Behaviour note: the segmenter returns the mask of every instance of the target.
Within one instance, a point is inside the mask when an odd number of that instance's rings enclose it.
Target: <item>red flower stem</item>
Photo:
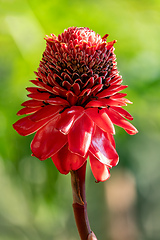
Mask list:
[[[71,171],[71,181],[72,185],[73,201],[73,209],[76,223],[77,227],[81,240],[97,240],[97,239],[92,231],[91,231],[87,213],[87,206],[85,190],[85,180],[86,166],[86,162],[81,168],[75,171]]]

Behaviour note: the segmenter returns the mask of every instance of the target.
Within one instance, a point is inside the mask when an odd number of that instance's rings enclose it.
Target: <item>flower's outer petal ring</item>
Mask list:
[[[132,102],[131,103],[128,99],[124,98],[119,98],[115,99],[111,97],[108,99],[101,99],[101,101],[102,105],[107,106],[126,106],[128,102],[129,103],[131,104]]]
[[[113,124],[110,119],[106,113],[104,109],[99,110],[98,108],[89,108],[85,110],[85,113],[95,122],[97,126],[101,128],[103,131],[108,132],[112,134],[115,134],[115,130]]]
[[[28,114],[26,115],[34,113],[41,109],[41,107],[36,107],[34,108],[30,107],[32,108],[28,107],[24,107],[26,108],[23,108],[17,112],[18,117],[19,116],[21,115]]]
[[[92,172],[94,176],[97,181],[98,182],[102,181],[106,181],[110,176],[110,172],[108,167],[100,162],[91,154],[89,154],[90,164]]]
[[[137,132],[133,131],[134,130],[129,130],[124,128],[124,129],[127,133],[131,135],[135,135],[138,131],[136,128]]]
[[[44,101],[32,100],[28,100],[26,101],[21,104],[21,106],[30,107],[34,108],[41,107],[44,105],[43,102]]]
[[[56,105],[69,106],[69,102],[66,100],[59,97],[54,97],[56,98],[51,98],[46,101],[48,103],[52,105]]]
[[[107,132],[108,139],[114,148],[116,148],[114,136],[111,134]]]
[[[96,108],[101,107],[106,107],[106,105],[105,105],[99,100],[93,100],[88,103],[87,104],[85,107],[87,108],[91,108],[96,107]]]
[[[131,123],[126,120],[117,112],[115,112],[111,107],[108,109],[106,108],[105,110],[109,117],[113,123],[114,124],[123,128],[126,130],[129,130],[128,133],[133,135],[137,133],[138,131]]]
[[[111,97],[107,99],[107,98],[97,100],[93,100],[89,102],[86,106],[86,108],[96,107],[100,107],[105,108],[108,106],[126,106],[128,102],[129,103],[131,104],[132,102],[131,103],[128,99],[124,98],[119,98],[115,99]]]
[[[121,91],[126,88],[128,87],[125,85],[110,85],[112,86],[108,87],[108,89],[106,89],[96,95],[98,98],[103,98],[108,97],[115,94],[117,92]]]
[[[86,158],[84,158],[76,154],[71,153],[68,149],[68,144],[67,144],[62,148],[57,152],[57,153],[52,156],[52,160],[54,163],[56,167],[59,171],[59,172],[63,174],[67,174],[72,170],[74,171],[78,169],[83,165],[86,160]]]
[[[39,110],[35,113],[33,114],[29,117],[30,119],[31,120],[35,122],[37,122],[41,120],[49,117],[53,117],[57,115],[63,108],[62,106],[56,106],[48,105],[44,107]]]
[[[70,149],[70,151],[83,157],[85,156],[89,148],[91,141],[93,131],[94,127],[94,122],[85,114],[83,114],[82,117],[77,120],[68,135],[69,151]]]
[[[109,140],[108,137],[107,133],[104,132],[99,128],[97,126],[94,134],[92,137],[92,142],[89,151],[102,163],[109,166],[110,168],[117,165],[119,160],[119,157],[114,147]]]
[[[30,120],[28,116],[26,117],[25,117],[19,120],[15,123],[14,122],[13,127],[20,135],[25,136],[29,135],[35,132],[41,128],[51,120],[53,118],[50,118],[44,119],[38,122],[34,122]]]
[[[51,121],[37,132],[31,144],[31,149],[34,155],[35,156],[41,160],[44,160],[50,157],[60,150],[67,142],[67,136],[64,135],[57,130],[55,129],[56,125],[57,122],[59,118],[57,117]]]
[[[46,92],[46,93],[39,92],[37,93],[31,93],[27,95],[29,97],[36,100],[42,100],[43,101],[49,99],[50,95],[51,94]]]
[[[120,107],[112,107],[112,109],[113,109],[121,115],[127,119],[132,120],[133,120],[133,118],[131,114],[124,109]]]
[[[82,107],[78,106],[74,106],[74,107],[69,108],[64,111],[61,115],[61,118],[58,123],[56,128],[61,132],[66,135],[66,133],[67,135],[74,124],[76,120],[77,121],[84,113],[84,109]]]
[[[27,87],[26,90],[31,93],[38,93],[42,91],[42,89],[41,88],[33,87]],[[46,91],[45,90],[45,92],[46,92]]]

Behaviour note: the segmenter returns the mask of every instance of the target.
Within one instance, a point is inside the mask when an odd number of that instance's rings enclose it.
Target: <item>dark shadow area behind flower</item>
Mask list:
[[[78,26],[89,27],[102,36],[108,32],[110,41],[117,39],[115,54],[117,55],[118,69],[124,80],[123,84],[129,85],[126,91],[130,100],[135,104],[125,107],[134,117],[133,123],[139,131],[138,135],[130,136],[122,129],[116,127],[116,146],[120,159],[119,165],[111,170],[111,177],[107,182],[97,184],[88,166],[86,186],[87,192],[88,209],[91,226],[99,240],[119,240],[123,239],[136,240],[160,240],[160,229],[159,225],[160,219],[160,175],[159,171],[160,165],[159,157],[160,129],[160,72],[159,67],[160,55],[159,41],[160,37],[159,24],[160,4],[158,0],[152,1],[138,1],[116,0],[108,2],[104,0],[96,1],[70,1],[4,0],[0,0],[0,29],[1,33],[0,40],[0,193],[0,240],[54,240],[58,239],[65,240],[77,240],[77,234],[72,211],[72,198],[70,180],[70,176],[60,175],[51,160],[41,162],[37,159],[30,156],[30,142],[34,136],[21,137],[12,129],[12,125],[17,119],[16,113],[19,109],[22,102],[27,100],[25,88],[29,86],[29,80],[34,79],[34,72],[37,68],[45,47],[44,35],[52,33],[57,35],[70,26]]]

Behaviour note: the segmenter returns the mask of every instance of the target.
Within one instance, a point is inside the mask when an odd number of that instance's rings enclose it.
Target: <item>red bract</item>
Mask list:
[[[13,125],[15,130],[20,134],[24,136],[36,132],[31,145],[32,154],[41,160],[51,157],[56,167],[61,173],[66,174],[73,170],[77,170],[85,163],[88,156],[93,174],[97,181],[104,181],[109,178],[110,173],[108,169],[118,164],[118,155],[115,149],[115,144],[113,136],[115,133],[114,124],[121,127],[130,134],[137,134],[137,129],[125,119],[133,120],[132,116],[120,106],[126,106],[130,101],[125,98],[126,94],[120,92],[128,86],[121,85],[123,79],[118,73],[116,65],[116,59],[113,46],[116,41],[106,42],[108,35],[106,35],[102,38],[93,31],[87,28],[70,27],[57,37],[57,35],[46,36],[47,45],[45,50],[37,72],[35,72],[36,76],[36,80],[31,81],[36,87],[27,87],[28,95],[31,99],[23,103],[24,108],[19,111],[18,115],[26,114],[27,116],[19,120]]]

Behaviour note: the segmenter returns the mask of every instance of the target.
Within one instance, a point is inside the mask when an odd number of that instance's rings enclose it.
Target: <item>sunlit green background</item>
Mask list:
[[[138,128],[139,132],[136,136],[130,136],[122,129],[116,128],[116,137],[117,150],[120,156],[120,164],[111,170],[111,177],[107,182],[96,184],[89,167],[87,169],[87,179],[86,188],[90,223],[99,240],[160,240],[160,121],[160,0],[80,0],[0,0],[0,29],[1,33],[0,40],[0,240],[77,240],[78,236],[72,212],[72,199],[70,181],[70,175],[60,175],[50,159],[42,162],[35,158],[31,157],[30,144],[33,136],[23,137],[19,135],[13,130],[12,125],[18,118],[15,113],[20,109],[20,104],[27,99],[25,88],[33,85],[28,81],[35,78],[34,73],[38,66],[45,47],[44,35],[52,33],[57,35],[70,26],[87,26],[102,36],[109,32],[109,40],[118,39],[115,45],[119,72],[128,86],[127,90],[128,98],[135,103],[126,108],[134,117],[133,124]]]

